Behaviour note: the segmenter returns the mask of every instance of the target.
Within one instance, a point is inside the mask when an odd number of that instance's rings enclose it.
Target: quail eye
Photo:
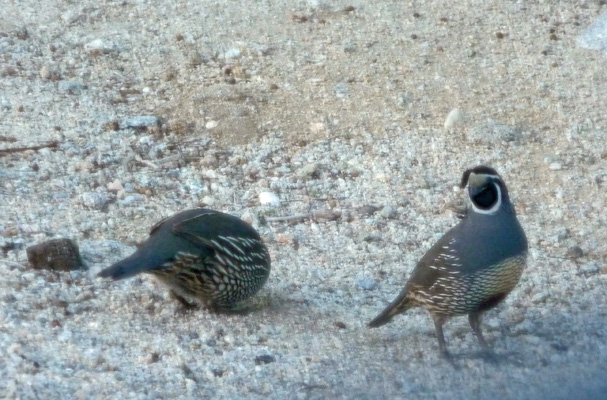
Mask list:
[[[495,203],[497,201],[498,195],[495,185],[491,185],[483,188],[476,194],[472,198],[474,202],[479,208],[484,209],[488,209],[492,207]]]

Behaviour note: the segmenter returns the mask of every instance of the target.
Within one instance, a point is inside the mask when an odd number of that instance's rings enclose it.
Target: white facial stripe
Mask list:
[[[497,191],[497,200],[494,206],[489,209],[485,210],[477,208],[471,198],[470,201],[472,205],[473,211],[480,214],[485,214],[489,215],[494,214],[498,211],[502,204],[502,199],[501,188],[495,182],[491,182],[495,187]],[[486,176],[490,176],[492,175],[488,175]]]

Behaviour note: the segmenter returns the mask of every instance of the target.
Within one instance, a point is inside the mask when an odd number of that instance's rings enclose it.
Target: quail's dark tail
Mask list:
[[[398,314],[402,313],[411,308],[411,304],[409,298],[407,298],[408,293],[403,293],[396,299],[374,319],[368,323],[367,327],[373,328],[381,326],[391,321],[394,316]]]
[[[119,280],[133,276],[147,269],[147,263],[136,253],[129,257],[120,261],[105,269],[99,272],[97,276],[105,278],[111,278],[115,280]]]

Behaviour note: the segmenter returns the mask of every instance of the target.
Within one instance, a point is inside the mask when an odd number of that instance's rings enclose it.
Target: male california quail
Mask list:
[[[161,221],[151,229],[149,238],[134,254],[101,271],[98,275],[102,277],[110,277],[116,280],[130,277],[142,272],[153,274],[161,281],[167,284],[181,301],[186,301],[183,297],[198,300],[211,309],[220,310],[233,310],[239,302],[255,294],[265,283],[269,275],[271,262],[268,251],[257,232],[249,225],[237,217],[209,209],[199,208],[184,211]]]
[[[468,187],[468,205],[466,214],[460,222],[443,236],[420,260],[401,293],[385,310],[369,323],[368,327],[376,327],[386,324],[396,315],[414,307],[421,307],[427,310],[433,318],[441,355],[448,356],[443,331],[443,324],[451,316],[467,314],[473,331],[484,350],[489,350],[480,326],[483,314],[501,302],[515,287],[525,267],[528,247],[526,236],[518,221],[505,184],[494,169],[486,166],[478,166],[464,172],[460,187]]]

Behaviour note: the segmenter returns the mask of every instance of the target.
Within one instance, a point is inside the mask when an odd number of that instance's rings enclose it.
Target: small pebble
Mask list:
[[[31,246],[26,249],[28,260],[32,268],[39,270],[44,269],[58,271],[68,271],[77,270],[85,267],[84,263],[80,255],[78,246],[72,239],[54,239]]]
[[[145,128],[158,126],[160,122],[158,117],[154,116],[134,116],[136,117],[131,117],[124,120],[120,123],[120,129],[134,128],[135,129],[145,129]]]
[[[204,59],[198,51],[193,51],[188,54],[187,59],[188,64],[192,66],[196,66],[200,65],[204,63]]]
[[[549,297],[549,293],[547,292],[538,292],[540,293],[536,293],[531,299],[532,302],[537,304],[538,303],[543,303]]]

